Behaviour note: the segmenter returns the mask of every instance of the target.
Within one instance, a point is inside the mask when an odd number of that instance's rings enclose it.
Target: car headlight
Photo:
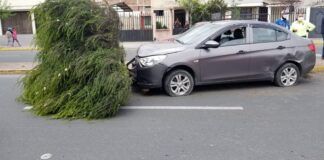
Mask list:
[[[147,67],[153,66],[163,61],[166,57],[166,55],[160,55],[156,56],[152,56],[140,58],[140,62],[142,66]]]

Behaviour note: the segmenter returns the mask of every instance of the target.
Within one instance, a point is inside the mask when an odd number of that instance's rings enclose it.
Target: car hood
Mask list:
[[[153,43],[145,44],[141,46],[140,47],[137,54],[138,54],[139,57],[144,57],[158,55],[169,54],[179,52],[185,50],[185,46],[176,42],[155,42]]]

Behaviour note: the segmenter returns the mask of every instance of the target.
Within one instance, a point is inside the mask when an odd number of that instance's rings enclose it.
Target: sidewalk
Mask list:
[[[319,56],[316,61],[316,65],[314,69],[313,68],[313,72],[324,72],[324,60],[322,60]]]
[[[14,51],[31,50],[36,50],[34,44],[33,36],[35,35],[30,34],[26,34],[24,35],[18,35],[18,40],[20,41],[21,47],[18,47],[17,43],[16,45],[15,43],[15,47],[7,46],[7,38],[4,36],[0,36],[0,51]],[[120,45],[124,47],[126,49],[136,49],[143,44],[152,43],[152,41],[144,41],[142,42],[120,42]]]
[[[144,41],[142,42],[120,42],[120,45],[124,47],[126,49],[138,49],[141,45],[151,43],[154,41]]]
[[[324,43],[323,39],[321,38],[311,38],[311,39],[314,43],[316,45],[323,45]]]
[[[31,50],[35,50],[35,48],[33,38],[34,35],[30,34],[21,34],[23,35],[18,35],[18,39],[21,45],[21,47],[20,48],[16,42],[14,47],[13,47],[9,45],[8,47],[7,43],[7,38],[3,35],[4,36],[0,36],[0,51],[14,51]]]

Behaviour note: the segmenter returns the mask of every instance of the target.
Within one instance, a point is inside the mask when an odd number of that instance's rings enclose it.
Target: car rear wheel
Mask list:
[[[164,81],[164,89],[167,93],[169,95],[173,97],[190,95],[189,94],[192,92],[194,85],[194,81],[192,75],[188,72],[184,70],[174,70],[167,75]]]
[[[290,63],[287,63],[280,67],[276,74],[275,79],[276,86],[277,85],[281,87],[288,87],[293,86],[297,84],[300,77],[300,72],[298,67],[294,64]]]

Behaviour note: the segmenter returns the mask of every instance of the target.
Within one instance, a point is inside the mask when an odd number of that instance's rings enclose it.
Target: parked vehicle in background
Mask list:
[[[308,73],[314,68],[316,59],[315,51],[315,47],[311,40],[296,36],[286,29],[276,25],[264,22],[250,21],[221,21],[217,22],[210,22],[195,26],[186,32],[176,37],[174,41],[168,42],[147,44],[140,47],[136,57],[128,63],[130,73],[134,76],[135,84],[145,89],[156,88],[162,88],[171,96],[182,96],[189,95],[192,91],[194,86],[230,82],[252,81],[265,80],[273,81],[276,85],[283,87],[288,87],[296,85],[300,77]]]

